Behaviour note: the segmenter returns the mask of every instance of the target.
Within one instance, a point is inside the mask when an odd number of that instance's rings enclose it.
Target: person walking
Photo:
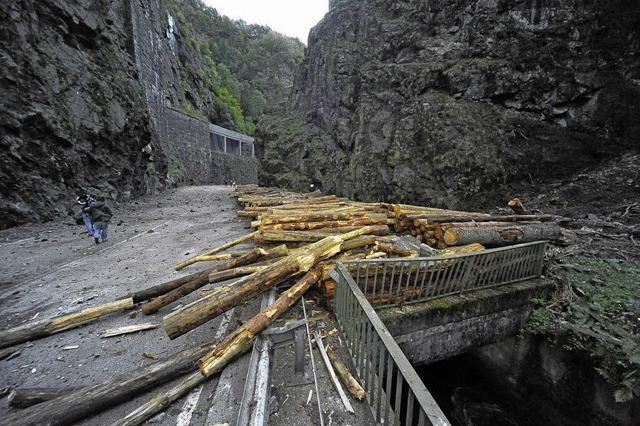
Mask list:
[[[93,223],[93,235],[95,243],[98,244],[108,241],[108,226],[111,220],[113,214],[111,209],[107,204],[104,197],[100,197],[99,199],[92,202],[82,211],[86,211],[90,216]]]
[[[91,203],[97,201],[88,194],[83,194],[76,198],[77,203],[81,206],[80,218],[75,219],[80,219],[85,226],[89,237],[93,237],[94,233],[94,225],[90,215],[87,211],[86,213],[85,210]],[[81,222],[76,222],[79,224]]]

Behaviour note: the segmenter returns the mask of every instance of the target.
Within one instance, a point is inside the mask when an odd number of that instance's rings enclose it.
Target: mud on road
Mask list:
[[[86,235],[83,226],[75,225],[71,219],[51,223],[18,227],[0,233],[0,329],[16,326],[35,317],[39,319],[110,301],[134,291],[201,270],[205,266],[193,266],[181,272],[174,272],[174,265],[191,255],[235,238],[248,232],[248,221],[236,217],[236,204],[228,187],[213,186],[209,187],[185,187],[159,197],[150,197],[116,209],[110,228],[110,242],[98,245]],[[0,361],[0,387],[41,387],[64,388],[96,383],[152,362],[143,356],[145,352],[165,356],[199,343],[224,338],[228,328],[235,328],[238,310],[221,317],[171,342],[160,327],[162,316],[174,308],[174,304],[147,318],[136,311],[122,315],[115,315],[85,327],[52,336],[19,346],[19,355],[9,360]],[[130,411],[148,399],[149,395],[142,396],[87,421],[86,424],[107,424]],[[157,329],[109,339],[99,337],[105,329],[146,322],[159,324]],[[0,402],[0,419],[8,413],[7,401],[5,397]],[[196,298],[197,292],[181,302],[187,303]],[[178,402],[176,416],[181,415],[182,404]],[[206,385],[213,389],[215,380]],[[166,424],[177,424],[175,420]]]
[[[180,272],[173,271],[175,264],[189,257],[250,232],[249,219],[236,217],[238,206],[228,186],[183,187],[173,192],[147,198],[116,209],[110,228],[110,242],[96,245],[72,219],[38,225],[28,225],[0,232],[0,329],[20,325],[32,319],[40,319],[112,301],[129,293],[201,270],[207,266],[196,264]],[[169,340],[161,326],[162,317],[175,308],[198,298],[200,292],[196,292],[150,316],[144,316],[137,310],[124,314],[107,317],[90,325],[17,346],[15,354],[0,361],[0,388],[71,388],[99,383],[153,362],[142,354],[149,353],[164,357],[201,343],[220,340],[258,311],[262,297],[257,297],[175,340]],[[229,365],[223,372],[172,405],[148,423],[154,424],[187,426],[235,424],[244,387],[251,351]],[[304,373],[292,374],[294,353],[290,346],[274,350],[272,374],[269,424],[290,426],[319,424],[314,384],[309,352],[306,345]],[[351,399],[356,413],[347,415],[314,346],[316,368],[325,422],[336,424],[367,425],[370,418],[365,404]],[[172,383],[167,383],[84,421],[84,425],[111,424],[147,401],[154,394],[170,387]],[[159,324],[157,329],[107,339],[100,336],[106,329],[148,322]],[[335,329],[336,325],[327,312],[311,300],[306,301],[313,327],[325,326],[325,331]],[[299,303],[273,325],[303,318]],[[13,410],[5,397],[0,400],[0,420]],[[239,246],[232,250],[241,250],[247,247]]]

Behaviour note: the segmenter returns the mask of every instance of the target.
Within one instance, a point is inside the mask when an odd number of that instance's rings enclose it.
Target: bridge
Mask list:
[[[425,364],[448,358],[481,346],[503,340],[518,333],[531,311],[531,300],[549,292],[550,283],[541,279],[546,242],[536,242],[450,257],[360,260],[339,263],[332,276],[336,283],[335,314],[359,378],[364,386],[372,416],[377,424],[446,425],[448,421],[414,370],[413,365]]]

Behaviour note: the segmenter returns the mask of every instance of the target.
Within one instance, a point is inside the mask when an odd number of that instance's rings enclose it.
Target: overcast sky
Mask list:
[[[267,25],[276,31],[289,36],[296,37],[306,44],[308,34],[311,28],[317,24],[328,10],[328,0],[203,0],[206,4],[217,9],[220,14],[225,15],[233,19],[241,19],[248,23]]]

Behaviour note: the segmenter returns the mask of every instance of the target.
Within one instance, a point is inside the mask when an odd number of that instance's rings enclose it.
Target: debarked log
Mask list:
[[[319,268],[312,268],[292,287],[281,295],[277,300],[231,334],[212,351],[203,357],[199,362],[199,370],[191,374],[170,389],[155,396],[147,403],[135,410],[119,421],[112,426],[129,426],[138,425],[165,409],[165,408],[211,376],[219,372],[234,359],[251,348],[258,334],[268,327],[285,312],[319,279],[321,272]]]
[[[454,227],[447,229],[444,235],[444,240],[447,245],[463,245],[475,243],[497,246],[538,241],[541,240],[557,240],[561,235],[561,228],[556,223],[544,223],[542,224],[518,225],[503,227]]]
[[[261,293],[299,273],[308,271],[318,262],[329,258],[340,252],[343,242],[368,234],[374,231],[376,227],[368,226],[343,235],[329,236],[319,241],[296,250],[288,256],[279,260],[252,275],[239,279],[234,286],[234,291],[230,291],[223,294],[215,293],[195,301],[168,315],[163,318],[164,327],[169,337],[173,339],[199,326],[249,298]]]
[[[198,256],[193,257],[176,265],[175,269],[178,271],[188,266],[198,262],[199,256],[211,256],[215,254],[250,240],[254,237],[255,232],[243,236],[237,239],[227,243],[223,244],[223,245],[208,251]]]
[[[81,310],[81,311],[71,313],[37,321],[30,322],[14,328],[6,330],[0,332],[0,348],[9,347],[24,342],[54,334],[90,323],[106,315],[129,309],[134,307],[134,302],[132,298],[128,298]]]
[[[26,409],[11,415],[2,420],[2,425],[36,425],[65,426],[94,415],[110,407],[129,400],[136,395],[146,391],[150,388],[173,379],[187,372],[195,370],[197,361],[215,348],[215,344],[207,344],[187,349],[165,359],[98,384],[92,385]]]
[[[240,266],[249,264],[261,259],[267,259],[285,256],[288,252],[286,245],[281,245],[268,250],[257,248],[239,257],[232,259],[224,265],[211,271],[206,274],[199,274],[196,278],[169,292],[156,298],[151,301],[144,304],[141,309],[144,314],[149,315],[189,294],[210,283],[210,278],[211,273],[235,269]],[[241,273],[241,271],[235,271],[226,275],[222,273],[221,277],[227,276],[232,279],[236,273]]]

